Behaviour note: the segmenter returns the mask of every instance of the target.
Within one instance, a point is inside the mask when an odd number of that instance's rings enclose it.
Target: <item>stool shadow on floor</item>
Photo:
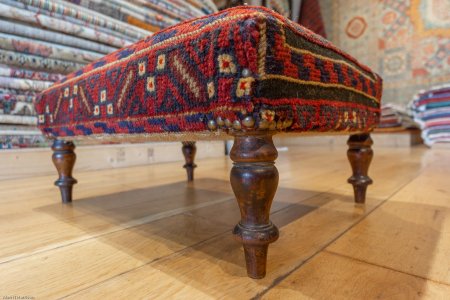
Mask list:
[[[199,289],[208,288],[223,292],[219,287],[224,276],[195,276],[207,270],[215,274],[220,273],[225,276],[232,276],[251,281],[246,275],[242,246],[232,238],[231,231],[240,218],[239,209],[228,181],[209,178],[198,178],[194,183],[178,182],[154,187],[135,189],[113,194],[74,200],[73,204],[62,205],[55,196],[55,204],[36,208],[39,212],[48,214],[86,233],[86,239],[94,239],[113,247],[148,266],[149,271],[157,269]],[[353,194],[337,194],[288,188],[280,184],[272,208],[271,220],[280,228],[280,239],[269,247],[268,269],[267,278],[257,282],[268,286],[277,278],[291,271],[330,243],[358,222],[374,208],[369,197],[367,207],[353,204]],[[428,228],[402,220],[393,215],[386,215],[399,228],[406,228],[424,233]],[[427,259],[422,259],[420,269],[425,270],[429,264]],[[432,238],[427,247],[428,251],[434,247]],[[434,233],[430,232],[429,236],[435,237]]]
[[[161,242],[167,242],[167,246],[171,252],[179,251],[185,248],[201,243],[222,235],[226,240],[231,239],[231,231],[240,219],[239,209],[228,181],[209,178],[198,178],[193,183],[179,182],[146,188],[133,189],[117,193],[81,199],[75,199],[73,203],[63,205],[55,200],[54,204],[40,207],[35,209],[41,213],[46,213],[70,225],[82,230],[86,234],[86,238],[95,238],[106,243],[110,243],[122,251],[127,251],[127,245],[135,239],[144,244],[147,238],[151,242],[155,237]],[[305,205],[296,202],[318,193],[313,191],[308,191],[279,187],[277,195],[272,206],[272,212],[276,216],[277,212],[289,207],[289,213],[273,220],[280,228],[317,208],[310,205]],[[155,259],[154,255],[145,247],[141,253],[131,246],[129,255],[135,255],[144,262]],[[241,245],[235,242],[233,248],[240,249]],[[237,264],[239,263],[230,258],[226,258]]]

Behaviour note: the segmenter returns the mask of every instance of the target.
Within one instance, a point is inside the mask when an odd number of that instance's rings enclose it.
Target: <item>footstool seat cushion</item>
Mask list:
[[[102,140],[191,140],[223,138],[229,130],[240,130],[250,128],[265,130],[270,129],[289,132],[368,132],[376,126],[379,118],[382,83],[379,76],[325,39],[272,11],[261,7],[242,6],[178,24],[110,54],[69,75],[39,95],[35,104],[39,117],[39,128],[49,137],[73,140],[91,138]]]

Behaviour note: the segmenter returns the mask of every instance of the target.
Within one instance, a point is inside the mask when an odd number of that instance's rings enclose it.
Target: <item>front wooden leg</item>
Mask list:
[[[371,161],[373,157],[373,151],[371,148],[373,142],[369,134],[356,134],[350,136],[347,143],[349,147],[347,154],[349,160],[353,171],[353,175],[347,181],[352,184],[354,189],[354,195],[356,203],[365,203],[367,186],[373,182],[371,178],[368,175],[368,169]]]
[[[57,169],[59,176],[58,180],[55,181],[55,185],[59,187],[60,189],[63,204],[64,203],[70,203],[72,200],[72,189],[73,185],[77,183],[76,179],[72,177],[72,171],[76,160],[76,156],[74,152],[75,146],[72,142],[69,141],[55,140],[52,146],[53,153],[52,158],[53,162]]]
[[[266,273],[266,265],[268,245],[278,239],[279,233],[277,228],[269,219],[270,208],[278,185],[279,176],[276,168],[274,162],[278,154],[272,140],[272,133],[266,132],[236,132],[234,135],[234,144],[229,155],[234,162],[230,177],[232,188],[239,204],[241,215],[241,220],[235,227],[233,231],[235,238],[243,244],[245,255],[248,276],[256,279],[263,278]]]
[[[194,162],[196,151],[196,142],[194,141],[185,141],[187,142],[182,142],[183,146],[182,147],[182,151],[185,158],[185,164],[183,167],[186,169],[187,173],[187,178],[189,182],[194,180],[194,170],[197,166]]]

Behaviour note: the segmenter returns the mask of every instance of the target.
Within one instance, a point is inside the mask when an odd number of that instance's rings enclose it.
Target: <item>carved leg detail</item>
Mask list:
[[[58,180],[55,181],[55,185],[59,187],[60,189],[63,204],[64,203],[70,203],[72,200],[72,186],[77,183],[76,179],[72,177],[72,171],[76,160],[76,156],[74,152],[75,146],[72,142],[68,142],[60,140],[55,140],[52,146],[53,153],[52,158],[53,162],[57,169],[59,176]]]
[[[347,143],[349,147],[347,154],[349,160],[353,171],[353,175],[347,181],[352,184],[354,189],[355,203],[365,203],[366,194],[367,186],[373,182],[371,178],[368,175],[368,169],[373,156],[373,151],[371,148],[373,142],[369,134],[358,134],[350,136]]]
[[[194,177],[194,170],[197,166],[194,162],[196,151],[196,142],[192,141],[188,141],[186,142],[182,142],[183,146],[182,147],[182,151],[185,158],[185,165],[182,167],[186,168],[188,181],[193,181]]]
[[[257,132],[240,132],[235,134],[234,144],[229,155],[234,162],[230,177],[231,184],[239,205],[241,214],[241,220],[236,226],[233,231],[235,238],[243,244],[244,248],[248,276],[256,279],[263,278],[266,273],[266,265],[268,245],[278,239],[279,233],[277,228],[269,219],[270,208],[278,185],[279,174],[276,168],[274,162],[277,157],[277,151],[272,140],[272,133],[264,132],[259,133]]]

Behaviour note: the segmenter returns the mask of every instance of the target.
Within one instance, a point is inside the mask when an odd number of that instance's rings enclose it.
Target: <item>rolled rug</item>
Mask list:
[[[86,24],[86,22],[81,19],[64,14],[64,10],[58,10],[52,5],[42,5],[47,2],[39,0],[33,1],[23,0],[19,0],[20,2],[13,0],[2,0],[3,3],[20,9],[29,11],[38,14],[44,15],[55,18],[77,25],[81,26],[88,27],[102,33],[110,35],[131,42],[138,40],[126,35],[120,32],[115,31],[105,27],[100,26],[93,24]],[[41,5],[35,6],[26,4],[23,2],[30,2],[32,3],[37,2]]]
[[[37,126],[14,125],[4,125],[0,124],[0,136],[11,135],[40,135],[40,132]]]
[[[33,102],[27,101],[21,101],[14,97],[10,97],[12,98],[8,98],[0,99],[0,114],[4,116],[8,115],[11,116],[35,116],[36,112],[34,107]],[[3,123],[0,120],[0,124]],[[8,120],[12,120],[14,119],[10,119]],[[7,123],[11,123],[13,122],[9,122]],[[18,123],[16,124],[20,124],[22,123]]]
[[[91,28],[85,27],[62,20],[44,15],[40,14],[36,14],[30,11],[23,10],[18,8],[0,3],[0,16],[6,18],[10,18],[15,20],[61,32],[62,32],[86,39],[96,41],[112,46],[120,48],[131,44],[131,42],[120,39],[95,30]]]
[[[11,94],[4,95],[0,94],[0,114],[10,114],[10,113],[14,108],[17,102],[23,102],[32,104],[33,102],[36,98],[36,94],[31,95],[19,94],[9,95]]]
[[[53,84],[52,82],[44,81],[32,80],[28,79],[16,78],[6,77],[0,76],[0,88],[16,89],[21,90],[27,90],[34,91],[38,92],[46,89],[52,85]]]
[[[103,55],[99,53],[65,46],[58,45],[22,37],[1,33],[0,34],[0,49],[34,55],[49,58],[57,59],[85,64],[101,58]]]
[[[197,6],[203,13],[208,14],[214,13],[218,11],[217,7],[212,0],[196,0],[197,4],[198,2]]]
[[[44,8],[51,12],[54,12],[68,16],[81,20],[83,22],[110,29],[115,32],[119,32],[129,37],[137,40],[146,37],[149,33],[145,30],[138,28],[126,23],[108,16],[99,11],[84,7],[78,4],[81,1],[74,1],[77,3],[70,3],[70,1],[52,0],[53,1],[43,0],[18,0],[24,3],[35,6],[35,7]]]
[[[0,130],[0,149],[11,149],[35,147],[48,147],[50,144],[42,135],[38,134],[20,134],[20,133],[13,135],[2,135]]]
[[[37,117],[33,116],[10,115],[6,115],[0,114],[0,124],[15,124],[30,125],[35,126],[37,123]]]
[[[99,12],[121,21],[151,32],[146,35],[148,35],[161,29],[180,22],[167,16],[162,15],[143,6],[135,5],[126,1],[118,0],[101,1],[89,0],[80,0],[82,1],[77,1],[79,5]]]
[[[28,91],[18,90],[12,89],[0,88],[0,99],[9,99],[13,94],[14,96],[23,95],[28,97],[30,96],[34,96],[37,94],[33,91]]]
[[[62,79],[64,76],[60,74],[58,74],[43,72],[36,71],[25,69],[21,69],[12,67],[5,65],[0,65],[0,76],[10,77],[15,78],[21,78],[26,79],[46,81],[55,82]]]
[[[6,64],[10,66],[35,70],[52,72],[62,74],[67,74],[83,67],[85,64],[76,63],[67,61],[41,57],[41,56],[30,55],[11,51],[7,51],[0,49],[0,64]]]
[[[172,18],[179,21],[187,19],[192,18],[193,16],[184,10],[166,1],[150,0],[131,0],[131,2],[143,6],[148,7],[154,10],[171,17]]]
[[[99,43],[76,37],[69,34],[60,33],[48,30],[43,29],[38,27],[33,27],[12,21],[13,20],[5,21],[0,19],[0,32],[8,33],[12,35],[27,37],[33,39],[44,41],[56,44],[71,46],[77,48],[84,49],[104,54],[107,54],[114,51],[118,49],[117,47],[112,47]]]
[[[206,13],[202,11],[202,7],[200,3],[194,0],[166,0],[166,1],[183,9],[191,14],[196,17],[202,16]],[[165,0],[159,0],[160,2]]]

